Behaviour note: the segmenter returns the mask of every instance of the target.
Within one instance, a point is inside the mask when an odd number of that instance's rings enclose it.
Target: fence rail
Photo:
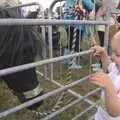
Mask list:
[[[51,96],[56,95],[56,94],[66,90],[76,85],[77,85],[86,80],[89,80],[87,79],[91,76],[87,76],[83,78],[81,78],[81,79],[71,83],[72,84],[65,85],[64,87],[60,88],[57,89],[47,93],[41,96],[29,101],[15,107],[6,111],[0,113],[0,118],[4,117],[12,113],[14,113],[22,109],[34,104],[43,100]]]
[[[82,20],[63,20],[49,19],[11,19],[13,18],[6,19],[2,18],[4,19],[0,19],[0,25],[2,26],[3,25],[7,26],[14,25],[61,25],[66,24],[64,25],[77,24],[84,24],[99,25],[108,25],[110,21],[96,21]]]
[[[40,61],[32,63],[22,65],[14,67],[4,69],[0,70],[0,76],[4,76],[10,74],[18,72],[25,70],[29,70],[28,69],[43,65],[44,65],[56,62],[61,61],[65,59],[72,58],[78,56],[80,56],[91,53],[92,52],[94,51],[88,50],[86,51],[81,52],[68,55],[64,56],[56,57],[57,58],[52,58]]]

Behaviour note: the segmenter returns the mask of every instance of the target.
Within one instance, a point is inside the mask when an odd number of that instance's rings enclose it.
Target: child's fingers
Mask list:
[[[94,80],[90,80],[90,83],[97,85],[101,87],[104,87],[104,83],[103,85],[101,82]]]
[[[102,82],[105,78],[106,77],[99,75],[95,75],[97,76],[91,76],[91,79],[98,80],[102,80]]]
[[[96,51],[96,47],[95,46],[93,47],[89,48],[94,52]]]
[[[104,76],[102,75],[108,75],[106,73],[102,72],[98,72],[94,73],[90,76],[94,76],[98,75],[102,76],[100,75]]]
[[[96,76],[93,76],[89,78],[89,80],[90,82],[95,81],[100,81],[100,78]]]
[[[93,76],[95,77],[90,77],[90,81],[101,81],[101,78],[97,76]]]
[[[90,83],[97,85],[99,85],[101,87],[105,86],[104,85],[97,81],[91,81]]]
[[[91,49],[92,51],[94,56],[100,56],[101,51],[96,47],[92,47]]]
[[[100,74],[100,76],[104,74],[103,72],[98,72],[94,73],[90,76],[99,76]]]
[[[97,49],[99,48],[99,45],[96,45],[90,48]]]
[[[91,81],[94,80],[99,81],[103,81],[104,79],[103,73],[95,73],[91,75],[90,79]]]
[[[92,55],[96,56],[100,56],[100,54],[101,53],[97,52]]]

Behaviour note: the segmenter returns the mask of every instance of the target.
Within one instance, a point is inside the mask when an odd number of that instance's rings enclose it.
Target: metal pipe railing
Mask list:
[[[11,19],[0,19],[0,24],[1,26],[6,25],[4,26],[17,25],[60,25],[67,24],[65,25],[76,24],[84,24],[101,25],[109,25],[109,21],[99,21],[77,20],[54,20],[46,19],[48,20],[42,19],[13,19],[9,18]],[[56,57],[58,58],[53,58],[46,60],[41,61],[33,63],[26,64],[14,67],[1,70],[0,71],[0,76],[2,76],[10,74],[21,71],[25,70],[42,65],[43,65],[60,61],[65,59],[72,58],[77,56],[81,56],[82,55],[91,53],[93,51],[88,50],[83,52],[72,54],[66,56]],[[87,76],[83,78],[70,84],[66,85],[65,86],[52,91],[52,92],[47,93],[39,97],[35,98],[35,99],[24,103],[13,108],[0,113],[0,118],[1,118],[8,115],[12,113],[14,113],[24,108],[34,104],[56,94],[66,90],[78,84],[79,84],[85,80],[86,80],[90,77],[88,76]],[[70,104],[69,104],[61,109],[55,112],[50,115],[43,119],[46,120],[52,118],[58,114],[62,112],[76,104],[82,100],[100,90],[102,89],[98,88],[90,92],[84,96],[76,100]],[[14,6],[17,7],[22,7],[27,6],[25,5]],[[83,115],[84,113],[82,112],[79,116]],[[9,9],[14,8],[12,7],[10,8],[6,8],[4,9]],[[91,107],[87,109],[86,110],[86,111],[90,109]],[[29,5],[33,5],[31,2]],[[36,4],[35,2],[34,4],[35,6]],[[27,5],[28,6],[28,3]]]
[[[96,89],[92,91],[91,91],[81,98],[74,101],[64,107],[57,111],[53,113],[42,119],[43,120],[48,120],[54,117],[62,112],[63,112],[68,109],[74,105],[78,103],[82,100],[97,92],[101,90],[101,88],[98,88]]]
[[[29,70],[28,69],[43,65],[46,65],[47,64],[56,62],[61,61],[65,59],[72,58],[77,56],[86,55],[84,54],[89,54],[94,51],[89,50],[87,51],[85,51],[81,52],[68,55],[64,56],[56,57],[57,58],[52,58],[40,61],[33,63],[26,64],[14,67],[4,69],[0,70],[0,76],[4,76],[10,74],[18,72],[25,70]]]
[[[82,116],[93,108],[93,107],[98,106],[98,103],[99,105],[101,101],[100,100],[98,101],[86,109],[82,112],[80,114],[76,115],[77,116],[72,119],[72,120],[76,120]]]
[[[61,25],[65,24],[63,25],[78,24],[87,24],[96,25],[94,24],[99,25],[104,25],[105,23],[105,25],[109,24],[110,21],[97,21],[83,20],[63,20],[49,19],[15,19],[11,18],[7,19],[2,18],[1,20],[0,18],[0,25],[2,26],[3,25],[7,26],[14,25]]]
[[[49,48],[49,57],[52,58],[53,56],[53,47],[52,34],[52,26],[48,26],[48,34]],[[57,2],[61,2],[66,0],[54,0],[51,4],[48,11],[48,18],[51,19],[52,19],[52,14],[53,8]],[[53,75],[54,77],[53,72],[53,64],[51,64],[49,65],[50,71],[50,80],[53,80]]]
[[[68,89],[68,92],[74,96],[80,98],[84,97],[83,96],[70,89]],[[85,99],[83,100],[91,105],[95,104],[94,103],[94,102],[88,99]],[[57,82],[53,80],[50,82],[54,83],[54,84],[59,86],[60,87],[64,87],[64,86]]]
[[[51,96],[55,95],[68,89],[76,85],[77,85],[86,80],[89,80],[87,79],[91,76],[87,76],[83,78],[81,78],[81,79],[74,82],[70,84],[64,86],[64,87],[56,89],[43,95],[38,97],[34,99],[24,103],[15,107],[0,113],[0,118],[4,117],[12,113],[14,113],[22,109],[32,105],[45,99]]]
[[[15,6],[10,7],[0,8],[0,11],[8,9],[18,8],[30,6],[36,5],[41,6],[39,3],[35,2],[33,2],[26,4],[22,4]]]
[[[49,58],[53,58],[53,41],[52,38],[53,40],[52,35],[52,26],[48,26],[48,35],[49,49]],[[48,66],[50,69],[50,80],[53,80],[53,64],[51,64]]]

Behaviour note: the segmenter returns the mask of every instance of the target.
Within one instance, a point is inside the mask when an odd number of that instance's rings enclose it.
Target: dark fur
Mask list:
[[[39,43],[41,39],[40,34],[41,33],[38,33],[36,26],[26,26],[21,25],[17,26],[0,26],[0,69],[2,69],[19,65],[29,63],[34,62],[35,57],[38,51],[43,52],[37,49],[41,47]],[[22,93],[26,91],[34,89],[39,83],[37,79],[37,76],[34,68],[31,69],[27,70],[9,75],[3,77],[9,87],[9,88],[13,89],[15,93],[19,92],[20,96],[22,96]],[[22,15],[21,9],[15,8],[13,9],[5,10],[1,10],[0,13],[0,18],[24,18],[23,13]],[[20,98],[22,97],[17,96]]]

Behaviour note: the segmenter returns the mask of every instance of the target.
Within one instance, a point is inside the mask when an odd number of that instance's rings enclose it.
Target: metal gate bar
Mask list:
[[[24,4],[11,7],[7,7],[0,9],[0,11],[3,10],[9,9],[18,8],[30,6],[36,5],[41,6],[38,2],[31,2],[33,3]]]
[[[96,89],[92,91],[91,91],[84,96],[80,99],[78,99],[72,102],[59,110],[53,113],[42,119],[40,120],[48,120],[54,117],[64,111],[68,109],[74,105],[78,103],[82,100],[97,92],[101,90],[101,88],[98,88]]]
[[[43,100],[51,96],[56,95],[56,94],[66,90],[76,85],[81,83],[82,82],[86,80],[89,80],[87,79],[91,76],[84,76],[86,77],[82,78],[81,79],[74,82],[70,84],[66,85],[62,88],[59,88],[45,94],[34,99],[24,103],[15,107],[0,113],[0,118],[1,118],[8,115],[12,113],[14,113],[22,109],[34,104]]]
[[[4,19],[0,19],[0,25],[2,26],[3,25],[7,26],[12,25],[61,25],[66,24],[64,25],[77,24],[84,24],[99,25],[107,25],[111,22],[109,21],[96,21],[82,20],[57,20],[53,19],[55,20],[47,19],[11,19],[13,18],[6,19],[2,18]]]
[[[75,97],[82,98],[83,96],[70,89],[68,89],[68,92],[75,96]],[[94,102],[88,99],[85,99],[83,100],[91,105],[95,104],[94,103]],[[57,82],[53,80],[51,82],[59,86],[60,87],[64,87],[64,86]]]
[[[60,84],[56,82],[61,88],[56,89],[30,101],[24,103],[13,108],[0,113],[0,118],[1,118],[10,114],[18,111],[24,108],[34,104],[49,97],[66,90],[71,91],[72,94],[80,98],[76,100],[66,106],[55,112],[43,119],[46,120],[52,118],[62,112],[76,104],[82,100],[86,99],[89,96],[102,89],[100,88],[98,88],[88,93],[84,96],[79,96],[78,94],[71,90],[67,90],[70,88],[88,79],[91,76],[87,76],[85,77],[80,79],[80,80],[73,82],[70,84],[63,86]],[[75,24],[84,24],[101,25],[106,25],[107,31],[110,23],[108,19],[105,21],[99,21],[77,20],[55,20],[47,19],[49,20],[41,19],[0,19],[0,24],[1,26],[6,25],[4,26],[15,25],[50,25],[59,25],[68,24],[66,25]],[[50,58],[49,60],[45,60],[37,62],[26,64],[14,67],[1,70],[0,71],[0,76],[2,76],[10,74],[21,71],[25,70],[42,65],[48,64],[60,61],[68,58],[72,58],[78,56],[79,56],[93,52],[94,51],[87,50],[89,51],[84,51],[82,52],[69,55],[65,56],[61,56],[56,58]],[[97,104],[97,102],[91,106],[87,109],[75,117],[72,119],[74,119],[81,116]],[[106,44],[104,45],[107,45],[107,40],[105,41]],[[109,13],[107,13],[108,17],[109,19]],[[106,34],[106,36],[108,35],[108,31]],[[55,83],[55,81],[51,81],[54,83]],[[10,9],[9,7],[8,9]],[[107,37],[105,38],[107,39]],[[108,10],[109,12],[109,9]]]
[[[0,76],[4,76],[10,74],[18,72],[25,70],[27,70],[31,68],[33,68],[39,66],[48,64],[53,63],[64,60],[65,59],[72,58],[77,56],[81,56],[87,54],[89,54],[94,51],[88,50],[87,51],[79,52],[81,53],[76,53],[64,56],[56,57],[57,58],[52,58],[44,60],[43,60],[36,62],[22,65],[14,67],[4,69],[0,70]]]
[[[89,111],[94,107],[98,107],[98,103],[99,105],[101,101],[100,100],[98,101],[86,109],[82,112],[80,114],[76,115],[77,116],[72,119],[72,120],[76,120]]]

